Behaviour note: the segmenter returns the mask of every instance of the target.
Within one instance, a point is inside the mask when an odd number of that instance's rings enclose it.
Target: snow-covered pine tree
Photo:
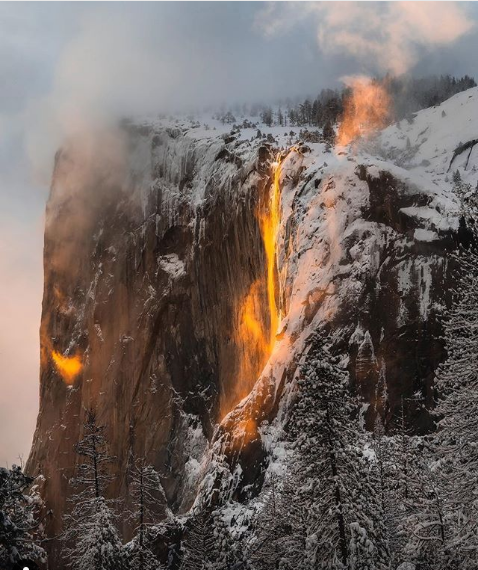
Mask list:
[[[404,559],[408,562],[412,562],[420,568],[438,570],[452,569],[448,555],[448,528],[444,498],[436,474],[430,467],[433,463],[432,455],[425,445],[426,440],[422,438],[413,438],[410,443],[414,453],[408,467],[408,494],[405,503],[406,516],[399,530],[407,540],[403,553]]]
[[[381,482],[380,486],[384,511],[384,519],[393,569],[401,564],[407,562],[409,557],[405,554],[404,550],[409,538],[406,525],[407,515],[406,505],[409,503],[410,469],[415,462],[415,455],[405,420],[405,405],[403,397],[396,427],[392,435],[386,435],[381,420],[377,419],[374,434],[374,448]]]
[[[393,559],[393,553],[392,545],[396,532],[396,520],[395,516],[396,506],[394,503],[393,482],[393,469],[391,463],[392,456],[391,449],[391,441],[385,436],[385,427],[378,411],[374,422],[373,443],[374,458],[376,469],[374,470],[376,482],[376,488],[379,494],[381,507],[383,514],[384,529],[387,542],[389,546],[391,558]]]
[[[42,531],[38,516],[43,504],[34,484],[34,479],[25,475],[20,467],[15,465],[10,469],[0,468],[0,568],[8,567],[23,560],[46,561],[46,554],[40,543]]]
[[[157,520],[158,505],[165,510],[167,503],[159,473],[141,457],[134,464],[131,474],[131,493],[134,507],[133,518],[135,522],[135,537],[128,546],[128,556],[130,567],[136,570],[159,570],[161,565],[151,549],[151,537],[150,528]]]
[[[324,126],[323,131],[323,136],[324,140],[329,148],[335,144],[335,142],[336,136],[335,131],[330,121],[327,121]]]
[[[247,560],[242,538],[237,536],[232,537],[231,529],[224,520],[221,510],[213,512],[213,530],[217,554],[217,558],[213,565],[214,570],[247,570],[249,567],[246,561]]]
[[[376,570],[388,568],[390,556],[383,523],[383,515],[379,493],[375,487],[372,472],[376,466],[364,457],[364,449],[370,438],[359,421],[359,403],[350,391],[348,375],[319,338],[314,339],[312,347],[302,368],[297,402],[291,418],[290,428],[297,447],[298,459],[298,471],[301,475],[300,487],[310,489],[310,507],[314,521],[313,531],[315,558],[313,562],[315,568]]]
[[[73,505],[71,513],[65,516],[66,529],[63,536],[65,542],[64,557],[70,567],[75,570],[125,570],[126,562],[123,546],[116,525],[112,502],[105,498],[105,492],[112,479],[107,466],[114,460],[107,452],[107,444],[104,434],[104,426],[98,425],[95,411],[91,409],[86,412],[86,418],[83,428],[83,439],[76,444],[75,449],[81,460],[77,470],[77,477],[71,482],[79,491],[70,498]]]
[[[453,174],[453,190],[459,201],[462,218],[468,228],[472,230],[476,234],[477,230],[478,214],[478,192],[476,187],[474,187],[469,183],[464,182],[458,169]]]
[[[199,512],[192,515],[189,520],[186,531],[186,537],[183,544],[183,557],[181,566],[181,570],[216,570],[219,557],[220,557],[214,529],[214,517],[208,509],[204,509]]]
[[[450,535],[448,539],[450,551],[449,555],[461,561],[461,568],[465,570],[478,567],[478,347],[478,256],[474,250],[461,251],[457,258],[459,269],[458,284],[452,305],[444,324],[444,334],[447,359],[439,368],[436,380],[436,386],[439,396],[436,412],[439,418],[438,429],[434,437],[435,453],[438,459],[437,475],[446,503],[449,521],[448,527]]]
[[[279,499],[279,495],[277,491],[277,482],[275,476],[271,476],[268,482],[266,489],[263,489],[263,504],[254,523],[255,531],[255,539],[248,551],[248,557],[256,570],[265,570],[269,568],[278,568],[283,552],[283,533],[280,532],[280,526],[285,513],[280,510],[281,505]]]
[[[299,487],[300,476],[292,470],[285,475],[283,480],[278,481],[276,476],[272,475],[269,479],[262,500],[263,504],[255,521],[255,540],[248,548],[248,558],[252,564],[254,569],[261,570],[280,568],[284,570],[300,568],[304,570],[312,568],[310,564],[308,542],[310,503],[310,493]]]

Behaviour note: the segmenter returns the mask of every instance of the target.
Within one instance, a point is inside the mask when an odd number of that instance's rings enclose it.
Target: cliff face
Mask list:
[[[78,441],[87,408],[95,406],[121,473],[110,489],[112,496],[127,496],[127,472],[133,456],[146,458],[161,472],[168,501],[175,512],[187,509],[193,499],[198,464],[220,416],[250,390],[263,364],[260,351],[247,346],[251,376],[238,382],[245,348],[239,329],[239,305],[255,281],[259,302],[265,294],[263,275],[264,257],[260,231],[255,213],[268,185],[268,150],[263,146],[247,160],[229,154],[223,139],[207,144],[198,144],[172,131],[153,134],[129,131],[127,141],[133,149],[118,145],[111,158],[103,156],[103,138],[85,152],[85,140],[58,153],[48,209],[44,251],[45,281],[41,334],[41,407],[28,469],[45,474],[47,506],[53,510],[49,533],[58,534],[71,490],[68,484],[77,463],[73,446]],[[82,370],[74,379],[64,378],[52,357],[53,351],[81,360]],[[268,315],[263,314],[263,326],[268,327]]]
[[[45,283],[41,332],[40,414],[27,470],[46,475],[45,497],[52,514],[47,522],[50,537],[60,532],[77,460],[74,450],[87,408],[95,406],[115,458],[116,479],[109,492],[128,501],[128,472],[134,457],[144,457],[161,472],[168,505],[174,513],[186,513],[198,494],[208,501],[213,496],[245,502],[259,491],[267,466],[279,459],[281,430],[293,397],[298,367],[314,331],[324,330],[348,364],[352,384],[363,395],[369,425],[378,412],[391,430],[404,400],[409,423],[418,432],[429,429],[434,370],[443,357],[438,317],[442,306],[448,302],[451,268],[446,255],[459,241],[457,204],[449,185],[436,183],[428,176],[371,156],[369,152],[327,151],[322,143],[289,148],[284,131],[269,146],[246,131],[232,136],[147,125],[127,128],[110,139],[106,134],[67,145],[58,153],[47,212],[44,253]],[[271,352],[263,341],[272,335],[266,254],[262,221],[274,181],[273,150],[283,146],[283,157],[278,178],[281,196],[280,218],[275,245],[274,288],[280,326]]]

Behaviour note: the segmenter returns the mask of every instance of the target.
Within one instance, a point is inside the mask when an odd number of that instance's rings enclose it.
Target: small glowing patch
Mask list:
[[[63,380],[67,385],[71,385],[80,373],[83,366],[79,355],[71,356],[64,356],[56,351],[52,351],[51,355],[57,370]]]

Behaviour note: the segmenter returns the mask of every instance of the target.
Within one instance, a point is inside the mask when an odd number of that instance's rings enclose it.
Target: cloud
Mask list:
[[[249,5],[227,3],[175,5],[171,3],[156,5],[97,5],[76,15],[76,26],[63,46],[53,69],[51,87],[44,97],[36,99],[27,106],[25,120],[28,125],[27,146],[36,173],[45,184],[51,172],[51,157],[64,138],[76,131],[122,115],[147,114],[190,107],[217,106],[224,103],[270,100],[311,93],[332,83],[345,73],[390,71],[400,73],[409,70],[426,51],[438,46],[448,45],[468,32],[474,26],[463,6],[454,3],[408,2],[347,2],[290,3]],[[360,68],[352,70],[350,60],[358,61]],[[310,49],[319,42],[320,52]]]
[[[27,135],[27,148],[35,171],[45,183],[51,171],[51,156],[66,137],[104,122],[113,121],[119,116],[156,113],[201,106],[272,97],[279,92],[275,86],[280,80],[279,65],[257,47],[260,40],[252,30],[252,14],[241,6],[203,4],[199,6],[188,4],[187,10],[166,3],[159,5],[103,5],[86,11],[78,17],[78,28],[63,47],[54,67],[52,84],[47,93],[29,104],[25,112],[25,122],[31,126]]]
[[[279,6],[270,4],[256,17],[256,25],[269,37],[285,32],[305,18],[314,18],[316,22],[318,44],[324,55],[336,53],[344,53],[355,58],[363,70],[369,73],[388,72],[400,74],[410,71],[426,52],[438,47],[451,44],[469,32],[475,25],[468,15],[466,3],[438,2],[328,2],[288,4]]]

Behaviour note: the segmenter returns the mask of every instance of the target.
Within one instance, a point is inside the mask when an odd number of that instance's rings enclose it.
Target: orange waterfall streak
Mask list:
[[[268,210],[261,217],[262,236],[266,255],[267,265],[267,292],[270,320],[270,329],[269,352],[272,352],[279,323],[279,318],[275,292],[275,276],[276,254],[277,236],[280,223],[280,173],[281,175],[280,161],[273,163],[274,175]]]
[[[239,308],[237,337],[242,353],[237,368],[237,379],[233,393],[222,401],[220,407],[221,422],[234,406],[248,394],[264,367],[274,348],[279,322],[279,312],[276,302],[275,282],[277,246],[277,239],[280,223],[280,181],[281,169],[279,160],[272,164],[273,172],[273,179],[270,189],[268,204],[262,204],[256,212],[264,247],[266,259],[265,275],[268,311],[270,323],[270,332],[264,324],[263,304],[264,288],[264,275],[252,283],[247,294],[243,298]],[[242,433],[241,440],[243,444],[250,440],[256,432],[255,420],[251,418],[232,425],[236,433]]]

